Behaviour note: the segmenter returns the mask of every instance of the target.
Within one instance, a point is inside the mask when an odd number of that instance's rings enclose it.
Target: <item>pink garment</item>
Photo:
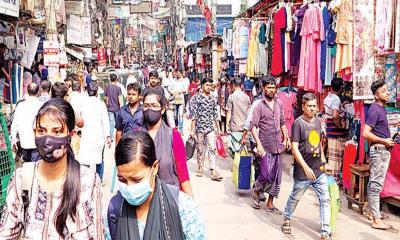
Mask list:
[[[174,157],[176,165],[176,169],[177,175],[180,185],[186,181],[190,180],[187,166],[186,161],[186,155],[184,143],[181,137],[179,132],[175,129],[173,129],[173,149]]]
[[[294,121],[294,117],[293,110],[294,110],[293,106],[296,102],[296,94],[292,92],[289,91],[289,93],[287,92],[279,92],[278,95],[279,100],[282,102],[284,110],[284,114],[286,126],[288,130],[289,137],[291,137],[291,129]]]
[[[321,41],[325,40],[324,31],[324,27],[322,23],[322,13],[318,7],[310,7],[305,13],[303,21],[302,28],[300,34],[302,37],[300,59],[299,71],[298,76],[298,86],[303,88],[307,91],[322,92],[322,82],[320,76],[320,65]]]
[[[399,144],[395,144],[395,145],[391,151],[391,158],[388,170],[386,176],[384,185],[383,190],[380,194],[381,198],[389,197],[393,197],[394,196],[399,197],[400,195],[400,187],[399,189],[400,181],[400,146]]]

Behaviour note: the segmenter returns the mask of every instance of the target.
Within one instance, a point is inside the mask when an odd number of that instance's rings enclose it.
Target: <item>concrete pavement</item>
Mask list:
[[[315,193],[311,190],[307,191],[298,205],[292,221],[292,236],[286,236],[281,233],[280,226],[283,217],[271,214],[262,209],[257,210],[252,208],[250,191],[238,191],[232,183],[231,176],[232,160],[217,158],[217,164],[224,179],[220,182],[211,181],[209,171],[201,178],[195,176],[197,164],[195,159],[190,159],[188,163],[195,199],[198,204],[205,223],[208,239],[213,240],[247,240],[263,240],[267,239],[276,240],[285,240],[289,239],[306,240],[319,239],[319,231],[320,227],[319,220],[319,204]],[[349,240],[400,240],[400,233],[394,233],[372,229],[366,217],[360,215],[355,211],[347,209],[347,202],[342,196],[342,204],[337,223],[337,229],[332,239]],[[289,167],[292,162],[292,156],[286,154],[283,159],[284,167],[280,197],[274,202],[279,209],[283,210],[293,185],[293,181],[289,174]],[[114,166],[113,149],[105,151],[105,176],[106,182],[104,190],[107,199],[111,198],[110,188],[112,173]],[[400,221],[399,216],[390,215],[389,224],[393,225],[396,229],[400,229]]]

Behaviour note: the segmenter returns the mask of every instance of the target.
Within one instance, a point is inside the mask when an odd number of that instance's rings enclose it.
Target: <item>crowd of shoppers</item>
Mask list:
[[[345,138],[347,131],[343,116],[343,100],[339,97],[343,89],[343,80],[336,78],[332,80],[332,90],[323,101],[327,129],[318,116],[318,97],[312,93],[303,94],[301,101],[302,115],[295,120],[289,137],[283,103],[277,98],[278,84],[273,76],[262,77],[257,84],[255,97],[244,93],[242,79],[222,75],[217,85],[210,77],[188,79],[185,73],[169,68],[165,70],[150,69],[147,84],[143,89],[132,75],[126,87],[122,85],[120,77],[115,73],[110,74],[110,82],[104,90],[104,101],[99,98],[100,87],[94,70],[84,81],[76,74],[70,74],[65,81],[52,84],[44,79],[39,84],[32,82],[26,85],[27,95],[16,107],[11,128],[11,138],[14,148],[20,148],[25,164],[17,170],[10,183],[5,207],[0,224],[0,239],[32,239],[40,235],[42,239],[206,239],[204,225],[195,202],[186,159],[185,147],[182,137],[186,125],[190,130],[190,136],[196,140],[197,160],[197,177],[203,177],[209,168],[211,180],[220,182],[223,178],[216,164],[217,157],[216,138],[224,134],[229,136],[229,148],[234,156],[248,145],[254,154],[255,180],[252,185],[251,202],[254,208],[261,209],[261,202],[266,201],[265,210],[270,213],[283,216],[281,231],[286,234],[292,234],[291,223],[296,206],[307,189],[311,187],[316,191],[320,206],[321,240],[331,239],[330,213],[330,199],[328,187],[328,175],[332,175],[339,185]],[[389,96],[387,87],[383,81],[376,81],[370,86],[376,100],[370,107],[363,135],[371,144],[371,172],[368,193],[373,228],[386,230],[391,227],[384,222],[379,206],[379,200],[390,158],[390,150],[394,143],[390,136],[384,106]],[[115,159],[119,190],[109,202],[103,202],[104,150],[115,145]],[[293,172],[293,187],[283,212],[274,203],[280,194],[284,151],[291,151],[294,157]],[[323,143],[324,133],[328,141],[326,158]]]

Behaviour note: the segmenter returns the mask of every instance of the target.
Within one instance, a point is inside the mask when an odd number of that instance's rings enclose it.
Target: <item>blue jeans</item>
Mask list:
[[[109,122],[110,128],[110,136],[112,140],[114,139],[114,135],[115,121],[115,113],[113,112],[108,111]]]
[[[323,172],[315,181],[307,180],[303,181],[295,180],[294,183],[293,189],[288,199],[284,212],[284,220],[290,220],[295,210],[298,203],[305,192],[310,186],[315,190],[319,199],[320,205],[320,215],[321,231],[321,235],[328,236],[331,234],[330,223],[330,198],[328,186],[328,181],[327,176]]]
[[[177,126],[179,131],[183,132],[183,119],[184,105],[182,104],[176,104],[175,107],[174,111],[175,117],[175,126]]]
[[[103,181],[104,167],[104,162],[102,159],[102,163],[98,164],[96,164],[96,172],[99,176],[101,180],[102,181]]]

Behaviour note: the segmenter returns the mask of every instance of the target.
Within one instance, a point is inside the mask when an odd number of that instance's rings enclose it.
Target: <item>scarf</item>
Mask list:
[[[183,230],[179,214],[179,210],[178,206],[166,184],[164,183],[156,177],[154,193],[150,206],[146,222],[146,226],[144,231],[143,240],[184,240],[184,235]],[[136,214],[136,206],[132,206],[124,199],[122,207],[122,211],[117,224],[117,239],[122,240],[136,240],[140,239],[140,235],[138,226],[138,222]]]
[[[155,137],[154,142],[156,150],[156,156],[159,161],[159,169],[158,174],[160,178],[167,184],[173,185],[179,188],[179,183],[177,175],[175,160],[173,150],[173,136],[172,129],[163,121]]]

